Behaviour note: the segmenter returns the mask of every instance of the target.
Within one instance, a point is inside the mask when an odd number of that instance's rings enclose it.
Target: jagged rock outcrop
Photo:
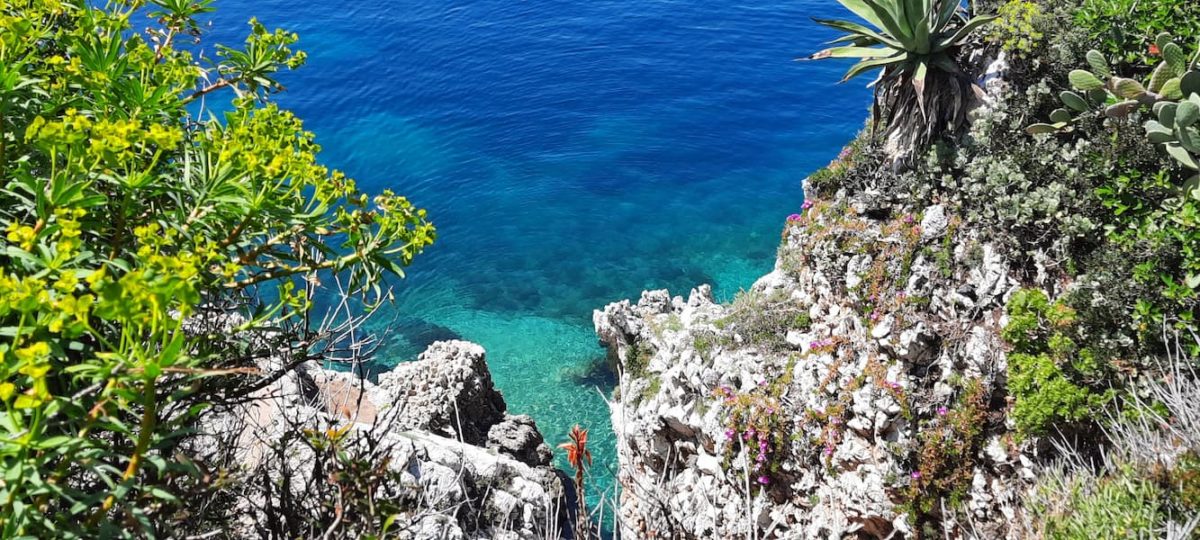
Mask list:
[[[482,347],[472,343],[454,341],[433,343],[415,362],[403,363],[378,377],[378,384],[359,378],[356,374],[325,369],[309,361],[279,377],[243,405],[211,421],[204,431],[209,445],[227,444],[238,463],[286,485],[294,497],[305,497],[312,482],[325,481],[312,476],[317,457],[312,445],[294,442],[305,433],[334,433],[348,429],[347,452],[370,456],[400,475],[398,484],[379,487],[377,498],[406,501],[412,508],[411,515],[401,515],[393,528],[401,538],[429,539],[558,537],[561,531],[570,529],[567,510],[570,486],[560,472],[549,466],[551,453],[531,417],[507,415],[504,399],[493,385]],[[240,504],[240,533],[250,538],[274,503],[250,493]],[[279,364],[278,359],[266,359],[267,364]],[[263,365],[264,372],[279,365]]]
[[[620,508],[626,538],[766,538],[915,537],[922,521],[970,519],[983,537],[1003,537],[1016,509],[1021,478],[1032,476],[1029,460],[1022,460],[1000,413],[1007,362],[999,332],[1005,321],[1003,304],[1017,285],[1004,258],[937,205],[912,215],[882,198],[860,197],[837,204],[819,203],[787,225],[775,269],[730,305],[715,304],[709,286],[696,287],[686,300],[663,291],[644,291],[639,302],[619,301],[593,313],[596,331],[622,372],[619,398],[612,406],[623,490]],[[962,503],[957,510],[942,510],[951,498]]]

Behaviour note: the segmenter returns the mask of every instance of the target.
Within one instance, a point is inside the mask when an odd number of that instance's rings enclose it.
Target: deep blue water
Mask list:
[[[693,2],[651,0],[440,0],[321,2],[219,0],[210,39],[240,44],[249,16],[299,33],[310,62],[302,70],[281,76],[289,90],[277,99],[302,117],[324,147],[323,162],[347,172],[369,191],[391,188],[426,208],[439,230],[438,243],[415,262],[387,315],[400,325],[388,334],[381,361],[391,363],[411,358],[431,340],[460,336],[484,345],[492,371],[513,412],[533,414],[551,444],[561,441],[573,422],[591,428],[599,475],[613,467],[611,430],[599,391],[610,392],[613,380],[601,367],[603,352],[591,330],[591,310],[646,289],[667,287],[679,295],[707,281],[726,299],[771,268],[784,217],[800,208],[802,178],[831,159],[864,121],[869,92],[860,85],[835,85],[846,64],[792,62],[833,37],[808,17],[839,15],[837,3],[825,1]]]

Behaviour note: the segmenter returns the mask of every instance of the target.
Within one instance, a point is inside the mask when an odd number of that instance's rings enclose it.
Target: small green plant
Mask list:
[[[1054,540],[1071,540],[1089,538],[1135,539],[1157,530],[1166,516],[1161,507],[1162,492],[1155,484],[1139,476],[1132,471],[1124,471],[1120,476],[1099,478],[1090,481],[1085,478],[1074,478],[1060,485],[1054,484],[1041,489],[1054,490],[1044,497],[1065,499],[1060,508],[1045,511],[1044,522],[1045,537]]]
[[[1009,322],[1003,331],[1003,337],[1014,348],[1008,358],[1008,385],[1015,402],[1011,413],[1020,436],[1043,435],[1056,429],[1065,431],[1070,426],[1090,421],[1114,395],[1112,390],[1093,390],[1088,383],[1101,384],[1102,369],[1091,350],[1077,348],[1071,335],[1076,322],[1074,310],[1062,302],[1051,303],[1041,290],[1025,289],[1014,293],[1007,306]]]

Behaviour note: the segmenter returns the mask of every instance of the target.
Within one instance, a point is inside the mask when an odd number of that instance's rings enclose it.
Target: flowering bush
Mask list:
[[[725,385],[716,390],[716,396],[727,410],[724,437],[726,441],[725,454],[727,467],[731,466],[733,457],[744,451],[747,461],[747,468],[753,482],[761,487],[771,484],[773,474],[777,473],[782,454],[791,431],[777,395],[765,381],[751,391],[740,393]]]
[[[269,101],[279,71],[300,67],[305,54],[292,48],[298,37],[253,22],[243,48],[219,47],[217,59],[195,57],[197,47],[175,48],[176,39],[200,40],[196,15],[210,11],[210,2],[37,0],[0,3],[0,224],[0,398],[6,410],[0,425],[0,466],[6,473],[0,492],[0,538],[154,536],[190,487],[205,477],[202,465],[176,452],[214,397],[238,399],[231,376],[256,372],[245,343],[268,327],[276,330],[281,349],[312,338],[277,332],[284,321],[303,325],[311,305],[305,290],[320,271],[340,273],[366,301],[376,301],[381,277],[398,273],[435,238],[424,212],[390,191],[368,196],[343,175],[318,164],[316,144],[299,119]],[[224,315],[233,310],[242,316],[222,335],[202,335],[189,322]],[[222,89],[233,90],[220,120],[193,114],[202,96],[216,97]]]

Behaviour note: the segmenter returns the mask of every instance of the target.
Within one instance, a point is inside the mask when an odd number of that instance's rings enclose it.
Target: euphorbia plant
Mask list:
[[[267,329],[280,340],[279,323],[305,320],[311,306],[301,287],[318,272],[339,272],[352,282],[352,292],[374,302],[383,275],[400,272],[435,236],[423,212],[389,191],[373,197],[358,190],[350,179],[317,163],[318,146],[297,117],[269,102],[277,73],[303,64],[294,33],[270,31],[254,21],[243,48],[220,48],[217,59],[194,56],[201,29],[193,17],[210,10],[210,0],[111,0],[0,0],[0,241],[0,470],[0,538],[151,537],[173,529],[169,521],[189,487],[203,480],[199,464],[179,451],[181,441],[193,432],[211,397],[198,391],[231,374],[252,374],[256,365],[240,344]],[[232,309],[242,316],[220,336],[204,335],[190,327],[196,320],[224,316]],[[225,99],[222,118],[197,113],[204,99]],[[173,46],[186,35],[188,48]]]
[[[838,0],[842,5],[875,28],[844,20],[814,19],[820,24],[842,31],[845,35],[832,41],[836,46],[814,53],[809,59],[840,58],[860,59],[845,74],[842,82],[879,69],[879,76],[874,83],[873,126],[886,119],[886,134],[896,138],[903,152],[916,150],[942,134],[953,131],[963,124],[970,101],[982,91],[962,70],[955,60],[959,47],[969,40],[973,32],[997,17],[979,16],[967,19],[957,0]]]

